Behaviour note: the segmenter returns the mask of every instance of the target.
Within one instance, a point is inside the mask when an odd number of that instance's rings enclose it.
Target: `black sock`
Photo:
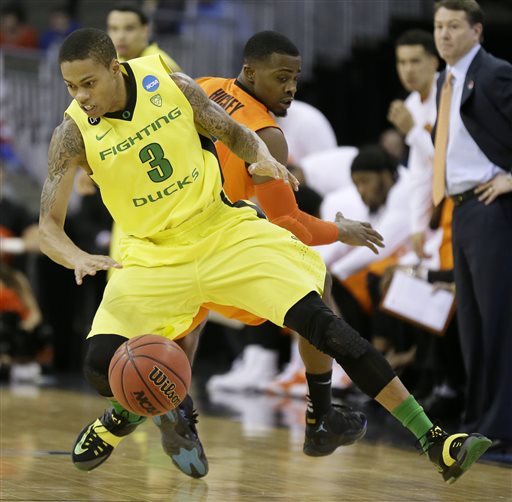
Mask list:
[[[306,377],[309,391],[308,416],[317,418],[328,412],[331,406],[331,383],[332,371],[320,374],[316,374],[306,373]]]

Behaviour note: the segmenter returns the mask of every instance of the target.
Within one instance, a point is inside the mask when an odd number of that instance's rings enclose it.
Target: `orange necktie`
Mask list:
[[[449,123],[449,119],[453,86],[452,85],[453,75],[449,72],[442,88],[441,93],[437,124],[435,138],[435,145],[434,162],[433,181],[432,196],[435,207],[441,202],[445,195],[445,183],[446,157],[448,141]]]

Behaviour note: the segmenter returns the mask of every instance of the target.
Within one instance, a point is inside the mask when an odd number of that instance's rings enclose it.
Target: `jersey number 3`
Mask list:
[[[153,182],[158,183],[167,180],[172,175],[173,171],[171,163],[164,156],[164,152],[159,143],[151,143],[140,150],[139,155],[141,162],[145,163],[149,163],[152,169],[149,170],[147,174]]]

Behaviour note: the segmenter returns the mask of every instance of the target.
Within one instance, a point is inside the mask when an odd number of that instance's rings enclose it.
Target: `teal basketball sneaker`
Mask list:
[[[165,452],[171,459],[174,464],[180,471],[189,476],[196,478],[204,477],[208,472],[209,468],[207,458],[200,440],[198,436],[196,425],[197,421],[197,414],[193,407],[193,402],[190,396],[188,395],[177,409],[160,416],[153,417],[154,423],[159,427],[161,434],[161,443]]]

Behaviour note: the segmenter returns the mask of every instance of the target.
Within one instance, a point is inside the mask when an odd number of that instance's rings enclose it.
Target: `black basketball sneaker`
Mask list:
[[[453,483],[463,474],[480,458],[491,445],[492,441],[484,436],[476,433],[471,434],[461,433],[450,435],[436,425],[427,432],[426,437],[428,444],[427,449],[428,457],[435,466],[447,483]]]
[[[169,412],[164,415],[153,417],[154,423],[159,427],[161,434],[161,443],[165,453],[169,456],[176,467],[185,474],[192,477],[197,478],[203,477],[208,473],[209,467],[207,458],[197,432],[196,426],[197,420],[197,414],[193,408],[193,402],[190,396],[188,395],[177,409]]]
[[[123,438],[135,430],[137,426],[145,421],[146,417],[140,417],[139,421],[130,423],[127,417],[115,412],[113,408],[106,409],[103,415],[85,427],[78,436],[73,448],[72,455],[72,461],[77,468],[84,471],[89,471],[97,467],[107,460],[115,448]]]
[[[329,411],[321,417],[315,418],[308,410],[306,413],[306,424],[305,441],[303,447],[303,452],[309,456],[323,456],[331,454],[340,446],[352,444],[364,436],[367,428],[367,421],[365,415],[360,412],[352,410],[345,406],[332,405]]]

